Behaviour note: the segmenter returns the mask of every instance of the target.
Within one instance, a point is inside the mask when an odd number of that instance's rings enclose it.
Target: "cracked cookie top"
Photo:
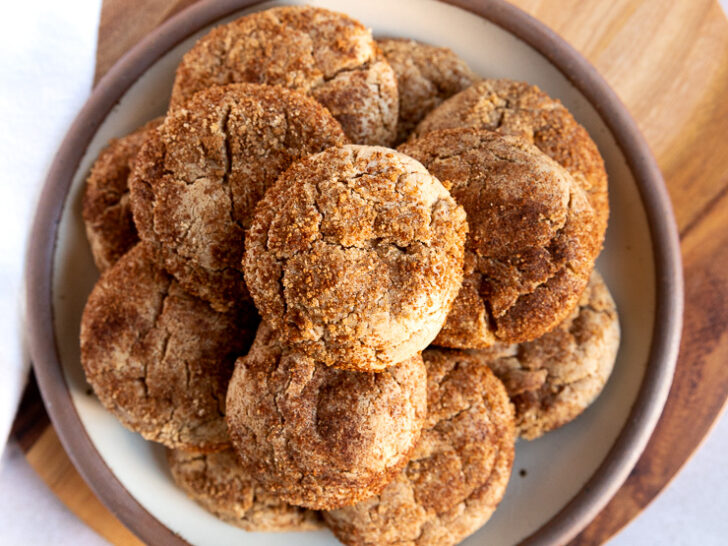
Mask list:
[[[488,131],[465,128],[430,132],[399,147],[401,151],[421,161],[432,174],[448,184],[453,197],[466,211],[469,227],[466,246],[463,284],[445,324],[434,342],[438,345],[457,348],[483,348],[498,342],[515,343],[534,339],[549,331],[565,318],[576,304],[589,279],[600,245],[593,211],[584,191],[562,167],[525,140]]]
[[[82,213],[87,236],[96,266],[101,271],[106,270],[137,243],[139,239],[133,221],[129,198],[128,179],[138,152],[151,130],[161,124],[163,118],[156,118],[127,136],[111,140],[107,146],[99,155],[94,164],[86,181]]]
[[[600,274],[595,270],[577,306],[567,318],[552,331],[533,341],[516,345],[498,346],[473,353],[491,368],[503,382],[516,409],[516,424],[521,436],[529,440],[534,439],[573,420],[585,410],[601,392],[609,377],[616,358],[620,337],[619,323],[615,304]]]
[[[260,202],[246,240],[245,275],[248,288],[262,316],[281,335],[281,339],[325,365],[362,371],[379,371],[415,355],[432,341],[443,323],[462,280],[463,246],[467,229],[464,213],[440,182],[415,160],[387,148],[350,145],[328,150],[301,160],[284,173]]]
[[[319,514],[313,511],[287,504],[264,490],[251,476],[242,469],[234,450],[230,449],[215,453],[203,454],[178,450],[167,450],[167,459],[171,473],[175,481],[189,497],[220,519],[249,531],[304,531],[317,529],[323,526]]]
[[[595,144],[584,127],[580,125],[558,99],[553,99],[537,87],[526,83],[505,79],[486,79],[452,97],[430,113],[418,126],[414,134],[418,136],[434,130],[463,127],[493,130],[503,134],[515,135],[526,139],[566,169],[587,193],[595,215],[601,245],[606,230],[609,212],[606,173],[603,160]]]
[[[242,82],[278,85],[298,90],[314,98],[330,110],[352,142],[364,144],[391,145],[395,138],[398,109],[397,81],[390,66],[382,57],[368,29],[346,15],[311,6],[286,6],[246,15],[230,23],[217,27],[200,39],[183,58],[177,70],[171,101],[171,110],[181,106],[195,93],[210,86]]]
[[[515,432],[513,410],[504,387],[487,366],[462,351],[427,349],[423,353],[427,374],[428,416],[420,438],[408,464],[382,492],[356,505],[324,513],[325,521],[344,544],[370,545],[393,544],[433,545],[454,545],[475,531],[487,521],[504,495],[511,471],[514,455]]]
[[[378,374],[347,371],[325,366],[282,345],[273,329],[264,322],[260,326],[254,343],[247,356],[238,360],[227,394],[227,420],[230,436],[239,454],[244,471],[255,477],[268,492],[291,504],[317,509],[329,509],[351,504],[379,492],[406,463],[421,431],[426,411],[426,370],[419,354]]]
[[[174,280],[155,264],[148,244],[139,243],[101,276],[88,298],[81,321],[81,361],[88,380],[102,404],[128,428],[139,433],[146,439],[162,443],[169,447],[211,452],[230,445],[224,419],[226,390],[236,357],[245,353],[253,336],[258,317],[251,305],[235,313],[218,313],[203,301],[189,295]]]
[[[444,100],[468,87],[480,79],[450,48],[434,46],[408,39],[377,39],[377,44],[396,75],[399,95],[399,113],[397,129],[397,143],[404,141],[426,115]]]
[[[170,113],[160,127],[152,132],[139,153],[130,181],[131,201],[135,222],[142,240],[157,243],[165,267],[188,291],[210,302],[218,309],[227,309],[246,296],[241,263],[244,247],[244,231],[250,224],[255,206],[266,190],[291,163],[300,158],[347,141],[340,126],[322,106],[302,94],[282,88],[249,84],[234,84],[229,86],[212,88],[199,93],[186,106]]]

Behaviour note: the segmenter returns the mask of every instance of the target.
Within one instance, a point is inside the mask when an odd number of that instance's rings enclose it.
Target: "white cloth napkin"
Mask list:
[[[29,231],[40,190],[53,157],[68,127],[90,93],[92,83],[101,0],[77,0],[73,2],[60,2],[53,0],[20,0],[0,3],[0,158],[0,302],[4,310],[0,315],[0,454],[3,449],[28,375],[29,361],[24,345],[24,263]]]
[[[54,546],[108,546],[107,542],[69,510],[48,488],[46,484],[35,472],[26,460],[19,446],[10,439],[2,457],[4,465],[0,468],[0,489],[3,493],[0,497],[0,528],[2,535],[0,542],[4,546],[20,546],[50,544]]]

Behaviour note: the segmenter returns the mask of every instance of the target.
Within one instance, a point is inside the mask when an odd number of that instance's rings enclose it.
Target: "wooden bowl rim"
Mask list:
[[[656,300],[654,328],[646,371],[636,400],[626,423],[601,465],[583,487],[561,511],[525,540],[525,544],[558,544],[570,541],[595,517],[623,483],[647,444],[667,398],[676,362],[682,325],[683,285],[679,239],[671,203],[659,168],[636,124],[617,96],[592,65],[560,37],[533,17],[502,0],[443,0],[490,21],[525,42],[545,56],[592,104],[614,137],[634,177],[647,215],[655,262]],[[59,358],[53,325],[52,293],[53,263],[59,222],[74,175],[91,139],[112,108],[133,83],[157,60],[196,31],[239,10],[258,4],[261,0],[210,0],[195,4],[171,18],[148,35],[118,61],[101,80],[79,113],[64,139],[49,170],[33,223],[26,273],[27,320],[30,353],[44,402],[57,433],[72,462],[94,492],[121,521],[146,543],[187,544],[184,540],[164,525],[138,503],[109,468],[92,443],[73,404]]]

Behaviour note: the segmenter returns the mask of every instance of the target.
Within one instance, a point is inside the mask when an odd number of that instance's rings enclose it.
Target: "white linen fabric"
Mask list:
[[[29,360],[24,345],[23,307],[25,295],[23,282],[26,249],[35,206],[47,171],[63,136],[91,91],[95,59],[96,39],[101,0],[77,0],[73,2],[59,2],[51,0],[23,0],[0,3],[0,142],[0,277],[0,303],[3,308],[0,318],[0,454],[4,447],[29,370]]]
[[[0,542],[5,546],[19,546],[49,544],[56,546],[103,546],[109,544],[83,522],[75,517],[51,491],[26,460],[19,446],[10,439],[2,457],[2,466],[0,466],[0,489],[4,494],[0,495],[0,528],[2,535]]]

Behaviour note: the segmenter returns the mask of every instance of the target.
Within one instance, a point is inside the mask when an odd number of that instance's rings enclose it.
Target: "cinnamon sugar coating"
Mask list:
[[[601,392],[611,373],[616,358],[620,337],[619,323],[615,304],[600,274],[594,270],[589,284],[576,307],[569,316],[552,331],[533,341],[519,345],[499,346],[472,353],[489,366],[504,383],[516,410],[516,424],[521,436],[529,440],[534,439],[573,420],[585,410]]]
[[[465,89],[480,79],[452,50],[406,39],[380,39],[377,43],[396,75],[399,98],[399,115],[397,129],[397,143],[404,141],[427,114],[446,99]]]
[[[368,29],[346,15],[311,6],[289,6],[274,8],[244,16],[230,23],[218,26],[200,40],[183,58],[177,70],[171,101],[171,109],[178,108],[197,92],[214,85],[245,82],[283,86],[300,91],[314,98],[330,110],[352,142],[364,144],[390,145],[395,139],[398,110],[397,84],[394,73],[379,51]]]
[[[515,436],[513,409],[504,387],[488,368],[464,352],[442,349],[427,349],[423,354],[427,370],[428,417],[420,439],[409,463],[382,492],[356,505],[324,513],[325,521],[343,543],[361,545],[405,544],[412,545],[454,545],[474,532],[487,521],[504,495],[513,464]]]
[[[139,239],[133,221],[129,198],[128,179],[138,152],[150,131],[155,128],[162,122],[163,118],[156,118],[127,136],[111,140],[95,161],[86,182],[82,213],[86,232],[96,266],[101,271],[106,270],[137,243]]]
[[[271,494],[288,503],[315,509],[329,509],[351,504],[379,492],[406,463],[420,434],[426,411],[426,380],[425,369],[419,354],[378,374],[353,372],[327,367],[282,345],[271,327],[262,322],[250,353],[238,360],[227,394],[227,421],[230,435],[240,457],[244,471],[253,476]]]
[[[298,162],[285,172],[260,202],[246,240],[245,277],[249,290],[262,316],[281,335],[281,339],[325,365],[364,371],[379,371],[415,355],[430,343],[441,327],[461,284],[463,247],[467,227],[464,213],[440,182],[415,161],[391,149],[350,145],[327,150]]]
[[[340,126],[322,106],[302,94],[282,88],[249,84],[236,84],[228,86],[212,88],[199,93],[186,106],[170,113],[160,127],[151,133],[139,154],[130,181],[132,210],[141,239],[156,243],[161,262],[186,290],[212,303],[216,309],[225,310],[247,296],[241,265],[244,246],[244,231],[250,224],[255,206],[266,190],[291,163],[300,158],[347,141]]]
[[[563,168],[525,140],[488,131],[465,128],[434,131],[400,146],[401,151],[421,161],[433,175],[448,183],[454,199],[466,210],[470,230],[466,244],[463,284],[445,324],[435,340],[436,345],[459,348],[484,348],[497,342],[514,343],[535,339],[553,328],[566,317],[576,304],[587,283],[600,247],[600,240],[593,212],[585,192]]]
[[[169,447],[203,451],[220,450],[230,445],[224,419],[226,390],[236,356],[247,352],[258,317],[250,305],[234,313],[217,313],[206,303],[189,295],[152,260],[152,253],[147,244],[139,243],[102,275],[89,296],[81,321],[81,361],[88,380],[102,404],[128,428],[139,433],[146,439],[162,443]]]
[[[167,460],[174,480],[185,492],[188,496],[221,520],[249,531],[269,532],[274,531],[307,531],[323,527],[319,514],[313,511],[290,505],[269,494],[248,474],[242,468],[234,451],[230,449],[221,452],[205,454],[176,450],[167,450]]]
[[[553,99],[537,87],[526,83],[505,79],[486,79],[454,96],[429,114],[416,129],[415,135],[421,135],[434,130],[463,127],[493,130],[500,133],[518,136],[529,141],[567,170],[582,188],[586,190],[596,218],[600,245],[603,240],[607,225],[609,210],[607,187],[607,176],[602,158],[597,147],[583,126],[579,124],[558,99]]]

